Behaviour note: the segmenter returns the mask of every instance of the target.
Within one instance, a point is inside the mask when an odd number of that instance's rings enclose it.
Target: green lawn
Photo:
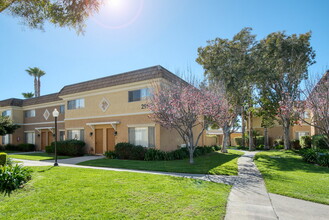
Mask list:
[[[6,197],[0,196],[0,219],[122,219],[223,219],[225,214],[227,199],[231,186],[227,185],[186,178],[182,178],[158,175],[121,172],[99,170],[79,168],[59,167],[34,167],[33,178],[24,188],[14,192],[10,197]]]
[[[194,164],[189,164],[188,159],[181,160],[167,161],[148,161],[128,160],[106,159],[100,159],[83,162],[78,165],[82,165],[102,167],[121,168],[143,170],[161,171],[170,172],[202,174],[227,175],[238,175],[237,159],[244,153],[238,151],[230,150],[228,154],[223,154],[218,152],[214,152],[207,155],[197,157]]]
[[[32,153],[30,154],[19,154],[9,155],[10,158],[19,159],[31,160],[38,161],[47,160],[51,160],[55,159],[55,158],[54,154],[42,153]],[[65,159],[70,158],[70,156],[58,156],[58,159]]]
[[[256,154],[255,158],[259,158],[255,162],[263,176],[266,184],[267,189],[269,192],[306,200],[312,201],[325,204],[329,204],[329,168],[321,167],[304,162],[300,156],[291,151],[271,151],[269,152],[263,152]]]

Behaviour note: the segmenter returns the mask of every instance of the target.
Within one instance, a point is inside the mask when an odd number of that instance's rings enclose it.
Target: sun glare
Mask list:
[[[106,0],[103,5],[100,9],[99,13],[92,18],[97,24],[106,28],[115,29],[120,29],[128,26],[135,22],[138,18],[143,8],[144,0]]]

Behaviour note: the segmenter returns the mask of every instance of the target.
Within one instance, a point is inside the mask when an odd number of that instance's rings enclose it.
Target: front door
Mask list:
[[[103,154],[103,129],[95,129],[95,154]]]
[[[47,140],[48,144],[47,144],[49,147],[54,140],[53,133],[49,131],[48,132],[48,142]]]
[[[107,128],[107,150],[110,151],[114,151],[115,142],[115,138],[114,133],[115,132],[113,128]]]
[[[41,134],[41,150],[45,151],[43,150],[45,150],[45,146],[47,145],[47,133],[44,131],[42,131]]]

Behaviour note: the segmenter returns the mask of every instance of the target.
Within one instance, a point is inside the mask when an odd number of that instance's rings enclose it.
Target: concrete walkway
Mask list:
[[[268,194],[263,180],[260,173],[255,165],[252,160],[256,152],[248,152],[246,151],[244,155],[239,158],[238,162],[239,172],[239,176],[238,181],[234,184],[232,189],[229,195],[227,208],[227,212],[225,220],[231,220],[258,219],[279,219],[275,212]]]

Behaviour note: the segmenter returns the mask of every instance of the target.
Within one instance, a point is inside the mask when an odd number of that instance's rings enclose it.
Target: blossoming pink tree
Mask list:
[[[326,73],[316,84],[314,80],[310,79],[310,80],[306,82],[304,93],[307,98],[304,102],[300,102],[297,109],[296,108],[300,121],[316,128],[319,133],[324,135],[328,138],[326,140],[329,147],[329,71]],[[305,116],[307,112],[311,112],[311,114],[307,114],[308,117]]]
[[[190,163],[194,163],[193,154],[200,138],[205,130],[214,119],[219,121],[220,117],[220,111],[224,111],[221,107],[221,100],[213,94],[206,92],[186,83],[179,82],[170,86],[158,86],[154,88],[154,91],[148,103],[148,108],[154,113],[149,116],[153,121],[158,123],[162,126],[169,129],[175,129],[179,134],[188,148],[190,156]]]

